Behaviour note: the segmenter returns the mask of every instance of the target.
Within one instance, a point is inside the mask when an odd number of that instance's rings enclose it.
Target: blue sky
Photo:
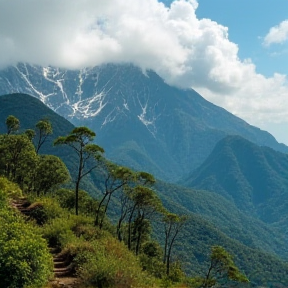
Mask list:
[[[199,0],[199,5],[196,14],[199,18],[209,18],[229,28],[229,39],[239,46],[239,57],[243,60],[250,57],[256,65],[256,71],[267,76],[271,76],[276,72],[283,74],[288,74],[288,42],[278,45],[272,45],[269,47],[263,47],[263,39],[268,32],[270,28],[276,26],[280,23],[288,18],[288,0],[277,0],[275,1],[267,0]]]
[[[196,0],[177,0],[173,1],[161,0],[44,0],[15,1],[0,0],[0,69],[21,62],[46,66],[54,66],[69,69],[77,69],[99,65],[109,62],[118,63],[132,63],[144,69],[152,69],[162,77],[169,84],[183,88],[193,88],[209,101],[224,108],[249,123],[273,134],[278,141],[288,144],[288,0]]]
[[[196,14],[199,19],[207,18],[227,27],[228,27],[229,40],[237,44],[239,49],[238,56],[241,60],[250,59],[255,65],[255,71],[267,77],[273,77],[274,73],[279,73],[284,75],[288,75],[288,40],[278,43],[273,43],[267,46],[263,44],[265,37],[269,32],[271,28],[279,26],[284,21],[288,19],[288,0],[278,0],[273,2],[269,0],[198,0],[198,6],[196,10]],[[279,142],[283,142],[288,145],[288,120],[274,122],[271,118],[272,121],[266,121],[261,128],[267,130],[275,136]],[[168,7],[174,1],[165,0],[161,1]],[[288,35],[288,30],[285,31]]]

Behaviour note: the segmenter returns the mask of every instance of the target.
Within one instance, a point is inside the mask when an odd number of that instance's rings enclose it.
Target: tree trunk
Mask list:
[[[81,179],[77,180],[75,190],[75,214],[78,215],[79,199],[79,188],[80,180]]]
[[[132,247],[131,242],[131,224],[134,212],[136,208],[136,205],[134,205],[131,211],[128,222],[128,249],[131,250],[131,245]]]

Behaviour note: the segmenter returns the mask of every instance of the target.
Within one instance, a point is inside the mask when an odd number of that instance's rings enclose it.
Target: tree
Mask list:
[[[92,143],[96,135],[93,131],[86,127],[75,127],[68,136],[59,137],[54,141],[54,145],[67,145],[71,147],[75,152],[78,158],[77,174],[75,178],[75,212],[78,216],[78,210],[79,202],[78,204],[79,196],[79,190],[80,184],[82,179],[98,166],[98,162],[102,159],[101,156],[104,152],[103,148],[97,145]]]
[[[69,172],[66,166],[61,159],[56,156],[52,155],[40,155],[38,161],[34,179],[34,189],[37,193],[38,197],[41,192],[45,194],[50,190],[56,186],[65,182],[69,180],[70,176]]]
[[[36,166],[37,158],[34,147],[32,143],[26,135],[13,135],[0,135],[0,147],[1,151],[0,158],[0,172],[4,175],[9,179],[18,183],[23,187],[25,180],[29,179],[34,172]]]
[[[225,284],[230,281],[235,282],[248,283],[249,281],[245,275],[241,273],[234,263],[232,257],[223,247],[219,246],[214,246],[211,248],[210,263],[206,276],[202,279],[202,283],[201,287],[206,288],[210,287],[214,287],[217,283],[220,284]]]
[[[28,138],[31,142],[34,138],[36,134],[34,130],[32,129],[27,129],[27,131],[26,129],[24,133]]]
[[[121,208],[120,215],[117,225],[117,232],[116,230],[117,236],[119,241],[122,241],[123,237],[122,236],[122,224],[126,217],[127,217],[128,213],[132,211],[134,204],[132,200],[132,193],[134,192],[134,188],[138,186],[145,186],[150,187],[155,183],[155,179],[153,175],[143,171],[139,171],[141,172],[135,172],[133,177],[132,180],[125,184],[122,188],[122,192],[120,199]]]
[[[96,211],[95,225],[100,227],[100,230],[103,226],[103,222],[107,212],[108,206],[111,200],[112,195],[117,191],[126,185],[130,182],[135,178],[135,173],[130,169],[126,167],[120,166],[111,162],[104,160],[102,163],[102,171],[105,175],[105,182],[104,180],[105,189],[102,198],[99,202],[98,207]]]
[[[179,232],[180,232],[184,225],[187,220],[187,216],[179,216],[175,214],[171,213],[167,213],[163,218],[164,227],[165,235],[164,254],[163,259],[163,263],[166,264],[166,274],[168,277],[170,272],[170,268],[172,249],[176,238]]]
[[[6,120],[7,132],[8,135],[19,130],[20,126],[20,122],[19,119],[18,119],[14,116],[13,115],[9,115]]]
[[[53,133],[53,131],[51,123],[48,119],[43,119],[39,121],[38,121],[36,125],[36,133],[35,133],[37,138],[36,143],[36,153],[38,154],[40,149],[47,139],[47,137]]]
[[[135,242],[135,254],[138,255],[140,248],[143,233],[147,227],[147,220],[150,220],[155,215],[164,211],[161,200],[159,198],[153,190],[147,187],[143,186],[136,186],[133,191],[130,195],[133,204],[129,212],[128,225],[128,247],[131,251],[132,247],[132,223],[133,225],[133,231]]]

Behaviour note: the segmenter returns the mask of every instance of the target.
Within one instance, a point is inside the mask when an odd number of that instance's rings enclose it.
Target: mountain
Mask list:
[[[159,178],[172,182],[184,177],[200,165],[209,155],[217,142],[227,135],[240,135],[261,146],[267,146],[282,152],[288,152],[288,147],[277,142],[272,135],[248,124],[225,110],[208,102],[192,89],[184,90],[169,86],[154,71],[144,71],[132,65],[119,65],[109,64],[75,71],[65,70],[49,67],[42,67],[25,64],[19,64],[0,71],[0,95],[16,92],[27,93],[38,98],[49,107],[70,121],[77,126],[86,125],[97,133],[97,142],[105,148],[107,157],[120,164],[129,166],[137,170],[143,170],[151,172]]]
[[[274,150],[267,147],[261,147],[239,136],[228,136],[217,143],[213,151],[200,167],[195,170],[186,180],[183,184],[188,187],[192,187],[196,189],[203,189],[215,192],[233,201],[238,208],[245,212],[252,214],[267,223],[272,223],[277,226],[284,228],[287,224],[288,212],[288,155]]]
[[[221,245],[227,248],[235,257],[237,263],[254,282],[261,283],[273,279],[288,281],[288,277],[284,271],[288,271],[287,266],[282,259],[286,259],[288,255],[285,237],[278,229],[248,215],[238,209],[235,203],[216,193],[191,189],[168,183],[157,181],[156,190],[166,208],[175,213],[188,214],[189,218],[182,235],[176,243],[177,254],[183,264],[185,271],[190,274],[202,274],[207,268],[207,260],[211,245]],[[60,156],[70,168],[71,173],[75,164],[74,154],[65,148],[52,146],[53,139],[61,135],[66,135],[75,127],[62,117],[58,115],[36,98],[23,94],[0,95],[0,133],[6,133],[5,120],[8,115],[15,115],[21,121],[21,131],[34,127],[36,122],[45,117],[51,121],[54,132],[44,147],[42,153],[49,153]],[[95,176],[87,180],[85,189],[92,195],[95,189],[91,183]],[[157,227],[158,234],[154,235],[159,238],[159,231],[162,231],[163,227]],[[110,214],[115,213],[115,205]]]

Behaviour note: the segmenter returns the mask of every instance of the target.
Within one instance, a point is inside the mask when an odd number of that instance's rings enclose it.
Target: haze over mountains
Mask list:
[[[23,63],[0,71],[0,94],[7,94],[15,92],[23,92],[37,97],[48,106],[77,126],[86,125],[97,133],[97,142],[105,148],[107,157],[118,163],[129,166],[137,170],[145,170],[166,181],[174,182],[182,178],[201,165],[211,152],[217,142],[227,135],[239,135],[261,146],[267,146],[282,152],[288,152],[288,147],[277,142],[272,135],[248,124],[225,110],[208,102],[192,89],[184,90],[167,85],[157,74],[152,71],[144,72],[132,65],[118,65],[110,64],[75,71],[63,70],[55,68],[34,66]]]

